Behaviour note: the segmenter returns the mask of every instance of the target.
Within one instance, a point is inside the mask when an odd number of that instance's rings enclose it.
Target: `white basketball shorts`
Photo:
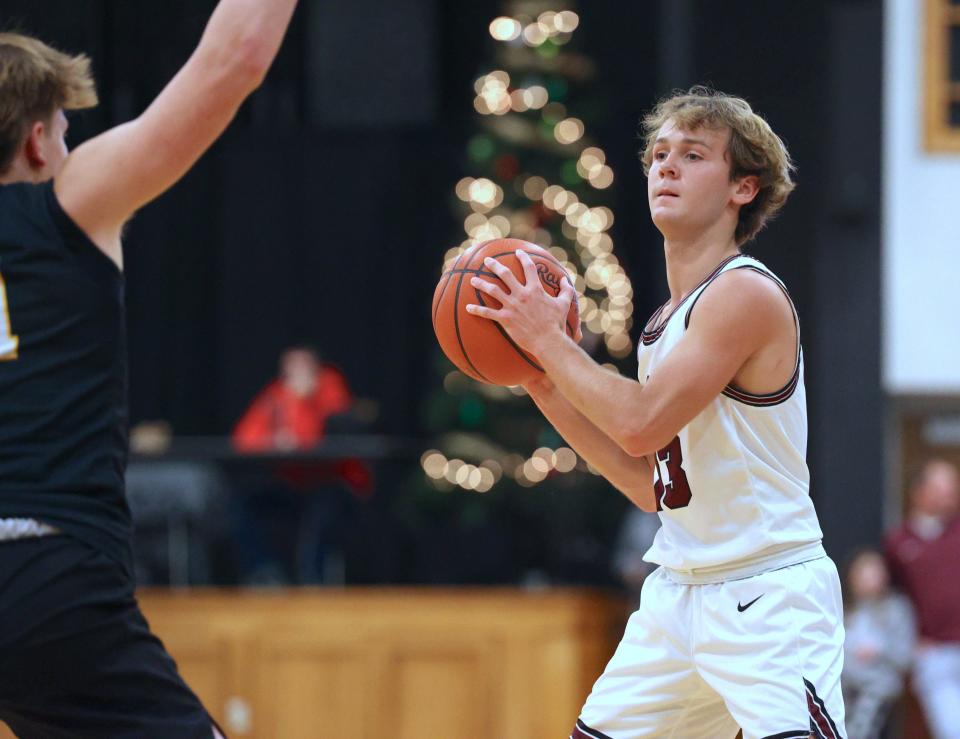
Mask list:
[[[617,650],[589,696],[570,739],[725,739],[733,739],[741,727],[744,739],[841,739],[845,736],[843,704],[840,685],[844,637],[840,582],[834,562],[825,557],[737,580],[695,585],[676,583],[662,568],[651,574],[643,585],[639,609],[631,616]]]

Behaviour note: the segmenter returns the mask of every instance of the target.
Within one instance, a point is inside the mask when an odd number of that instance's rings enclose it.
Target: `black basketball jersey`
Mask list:
[[[93,545],[129,568],[131,523],[124,491],[127,442],[126,362],[123,273],[77,226],[62,209],[49,182],[38,186],[24,183],[0,186],[0,517],[35,517]]]

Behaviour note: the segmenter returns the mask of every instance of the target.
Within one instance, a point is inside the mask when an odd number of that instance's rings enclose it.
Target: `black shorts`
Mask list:
[[[0,542],[0,717],[21,739],[172,739],[211,739],[213,722],[200,702],[179,676],[175,664],[158,639],[152,635],[134,597],[134,585],[118,563],[68,535]]]

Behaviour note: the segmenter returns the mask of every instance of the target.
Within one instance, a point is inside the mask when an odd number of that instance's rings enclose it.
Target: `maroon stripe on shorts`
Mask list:
[[[595,729],[593,729],[586,725],[583,721],[578,719],[571,735],[569,739],[612,739],[611,737]]]
[[[804,683],[806,687],[808,707],[812,723],[814,723],[818,731],[827,739],[843,739],[837,730],[835,723],[830,716],[822,699],[818,696],[814,685],[809,681],[804,678]]]

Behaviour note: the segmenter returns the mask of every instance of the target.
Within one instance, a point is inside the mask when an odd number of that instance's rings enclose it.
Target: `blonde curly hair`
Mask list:
[[[645,174],[649,174],[654,145],[659,131],[668,120],[680,127],[691,130],[701,127],[730,129],[730,137],[727,149],[730,157],[730,180],[752,175],[758,176],[760,189],[753,201],[741,207],[735,237],[738,246],[750,241],[781,209],[795,186],[792,176],[795,169],[785,145],[763,118],[756,114],[744,99],[719,92],[704,86],[695,86],[686,91],[677,91],[662,100],[642,120],[644,147],[641,157]]]
[[[94,107],[97,103],[97,96],[88,57],[83,55],[72,56],[59,51],[30,36],[11,32],[1,32],[0,37],[0,175],[8,170],[32,123],[40,120],[47,121],[58,109],[73,110]]]

